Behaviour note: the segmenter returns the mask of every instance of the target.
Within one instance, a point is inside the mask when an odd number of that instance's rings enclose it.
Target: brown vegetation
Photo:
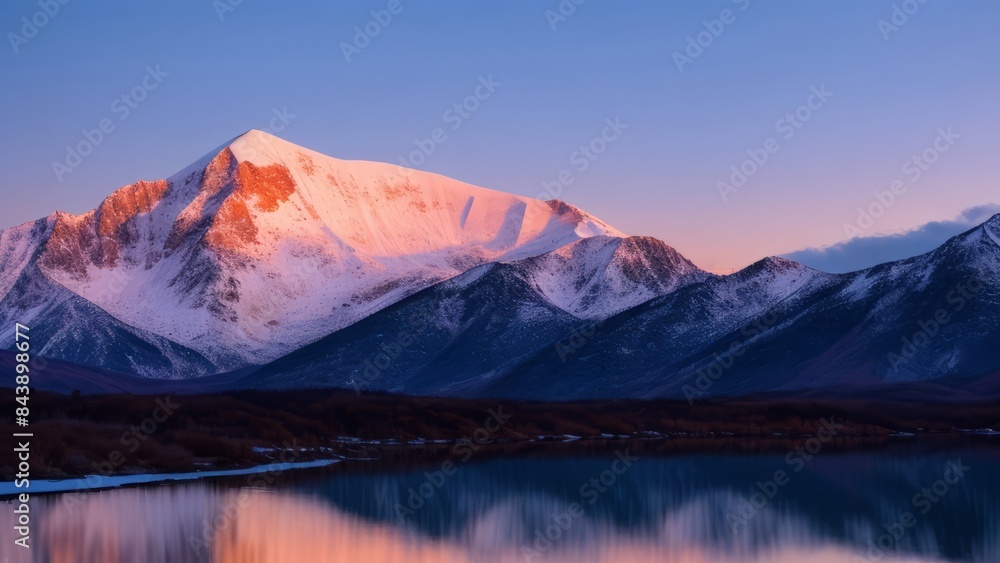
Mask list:
[[[491,409],[512,416],[490,439],[489,455],[573,451],[603,450],[601,434],[625,435],[637,443],[634,450],[667,453],[704,450],[758,451],[766,449],[788,450],[819,431],[823,417],[844,425],[837,438],[837,448],[887,443],[890,433],[948,434],[959,428],[977,428],[997,424],[998,405],[921,405],[904,403],[721,400],[690,404],[680,401],[603,401],[549,404],[491,400],[466,400],[311,390],[284,392],[242,392],[164,397],[122,395],[66,396],[34,391],[31,397],[32,478],[76,476],[95,473],[113,458],[113,474],[239,467],[268,462],[268,455],[253,451],[255,446],[309,448],[299,459],[330,455],[316,448],[331,448],[347,456],[360,448],[384,461],[446,455],[449,446],[410,447],[405,443],[420,438],[452,441],[471,437],[483,427]],[[0,425],[0,450],[11,452],[14,426],[8,422]],[[358,446],[336,441],[339,436],[368,440],[397,440],[397,444]],[[528,441],[543,436],[560,436],[566,433],[585,438],[575,443]],[[176,410],[161,422],[151,421],[165,399],[177,404]],[[2,456],[0,468],[4,480],[12,480],[14,456]],[[12,390],[0,390],[4,404],[14,404]]]

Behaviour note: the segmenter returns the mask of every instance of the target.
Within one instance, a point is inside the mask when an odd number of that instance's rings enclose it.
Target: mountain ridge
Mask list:
[[[102,369],[101,382],[119,373],[164,379],[209,378],[215,387],[341,387],[402,393],[554,400],[572,399],[731,396],[770,392],[793,393],[965,380],[978,374],[1000,373],[991,347],[1000,334],[1000,213],[928,253],[846,274],[828,274],[780,257],[767,257],[724,277],[703,271],[662,240],[625,234],[583,210],[559,200],[540,201],[389,164],[335,159],[251,129],[165,179],[138,181],[115,190],[91,211],[76,215],[60,212],[0,231],[0,318],[35,325],[49,342],[38,350],[52,359]],[[929,319],[936,320],[934,334],[912,345]],[[0,348],[11,348],[14,334],[0,330]]]
[[[7,294],[22,269],[35,262],[41,274],[128,325],[170,340],[206,356],[219,372],[263,363],[346,326],[414,292],[488,262],[528,258],[594,235],[624,237],[622,233],[591,215],[564,202],[532,200],[393,165],[330,158],[252,129],[166,179],[138,181],[114,191],[92,210],[78,215],[55,211],[50,217],[1,231],[0,247],[6,259],[0,265],[0,297]],[[160,376],[175,377],[178,370],[167,369]]]

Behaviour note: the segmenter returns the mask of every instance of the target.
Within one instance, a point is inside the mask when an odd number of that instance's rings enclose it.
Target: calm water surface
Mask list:
[[[394,562],[538,561],[595,562],[711,562],[1000,561],[1000,448],[993,446],[938,447],[914,446],[884,451],[820,453],[808,460],[797,455],[695,455],[630,459],[623,450],[603,456],[455,461],[454,467],[436,464],[400,472],[352,471],[340,465],[263,486],[256,479],[150,486],[94,493],[50,495],[35,499],[31,552],[13,546],[11,508],[0,510],[2,561],[79,562]]]

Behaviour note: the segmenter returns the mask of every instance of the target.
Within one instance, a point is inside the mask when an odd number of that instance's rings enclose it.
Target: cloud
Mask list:
[[[906,258],[929,252],[943,243],[949,238],[981,224],[995,214],[1000,213],[1000,204],[987,204],[969,208],[963,211],[953,220],[931,222],[904,233],[888,235],[856,238],[827,247],[802,249],[782,256],[821,271],[840,273],[856,271],[882,263]]]

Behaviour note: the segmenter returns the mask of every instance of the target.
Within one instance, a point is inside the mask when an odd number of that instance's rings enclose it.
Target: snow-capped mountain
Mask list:
[[[615,237],[599,236],[581,240],[537,257],[524,260],[519,266],[526,280],[553,304],[579,318],[591,320],[602,319],[689,284],[706,279],[709,275],[661,241],[650,237]]]
[[[783,259],[766,259],[732,275],[710,279],[640,305],[610,319],[566,362],[552,346],[512,370],[510,377],[483,393],[489,395],[533,389],[536,397],[591,397],[597,395],[644,397],[665,396],[702,398],[715,395],[739,396],[767,392],[801,392],[813,389],[846,390],[934,381],[955,384],[1000,372],[1000,286],[1000,215],[953,239],[931,253],[844,275],[823,274]],[[537,389],[541,377],[552,382],[545,391]]]
[[[1000,287],[1000,214],[928,254],[848,274],[826,274],[785,259],[769,257],[726,277],[694,271],[690,280],[639,304],[587,321],[574,292],[548,289],[588,286],[567,284],[572,274],[559,279],[554,273],[588,269],[578,262],[571,268],[534,269],[540,264],[559,264],[568,248],[523,261],[498,266],[465,285],[491,294],[454,293],[458,279],[437,286],[255,372],[240,385],[279,388],[289,385],[357,387],[407,393],[562,400],[619,397],[656,397],[699,398],[781,392],[855,393],[895,385],[901,389],[923,384],[946,390],[998,389],[985,380],[1000,374]],[[406,327],[406,316],[422,309],[435,327],[384,357],[387,342]],[[592,276],[602,290],[594,293],[614,303],[614,293],[599,281],[619,274]],[[602,247],[599,237],[572,245]],[[545,286],[533,282],[538,279],[556,280]],[[587,254],[595,261],[601,251]],[[498,295],[500,286],[511,295]]]
[[[1000,367],[1000,215],[952,239],[931,253],[849,274],[826,274],[782,258],[766,258],[726,277],[708,274],[656,238],[628,236],[565,202],[532,200],[393,165],[333,159],[258,131],[251,130],[169,178],[126,185],[85,215],[56,214],[0,232],[0,349],[11,350],[15,321],[31,326],[35,353],[58,361],[61,386],[79,378],[91,390],[122,375],[184,380],[202,376],[206,389],[239,388],[339,387],[421,394],[558,400],[621,397],[700,397],[778,392],[848,391],[890,385],[992,389]],[[73,365],[100,368],[91,377]],[[144,387],[124,380],[118,388]]]
[[[532,257],[594,235],[621,237],[621,233],[588,214],[560,201],[545,202],[473,186],[433,174],[380,163],[336,160],[258,131],[249,131],[168,179],[133,184],[117,190],[93,211],[78,216],[58,212],[45,219],[3,231],[0,235],[0,295],[7,296],[29,270],[106,312],[118,322],[204,355],[213,367],[178,365],[149,374],[167,377],[184,377],[264,363],[349,325],[414,292],[488,262]],[[31,313],[45,310],[52,295],[27,303],[7,303],[5,313],[22,306],[20,322],[35,322]],[[0,346],[10,346],[11,334],[0,331]],[[52,347],[41,352],[57,355]]]
[[[567,357],[551,345],[511,370],[507,377],[480,391],[485,395],[519,395],[530,392],[534,398],[586,398],[602,396],[705,398],[711,396],[739,396],[771,392],[807,392],[811,390],[845,393],[889,385],[905,386],[932,382],[954,387],[1000,373],[1000,283],[1000,214],[983,225],[955,237],[931,253],[843,275],[821,273],[784,259],[768,258],[730,276],[715,277],[642,304],[609,319],[574,354]]]
[[[580,327],[592,325],[641,302],[710,277],[663,243],[652,238],[595,236],[568,245],[537,257],[485,265],[418,293],[343,330],[259,369],[243,383],[271,387],[303,386],[310,387],[334,386],[398,391],[406,393],[476,395],[495,380],[504,381],[511,370]]]

